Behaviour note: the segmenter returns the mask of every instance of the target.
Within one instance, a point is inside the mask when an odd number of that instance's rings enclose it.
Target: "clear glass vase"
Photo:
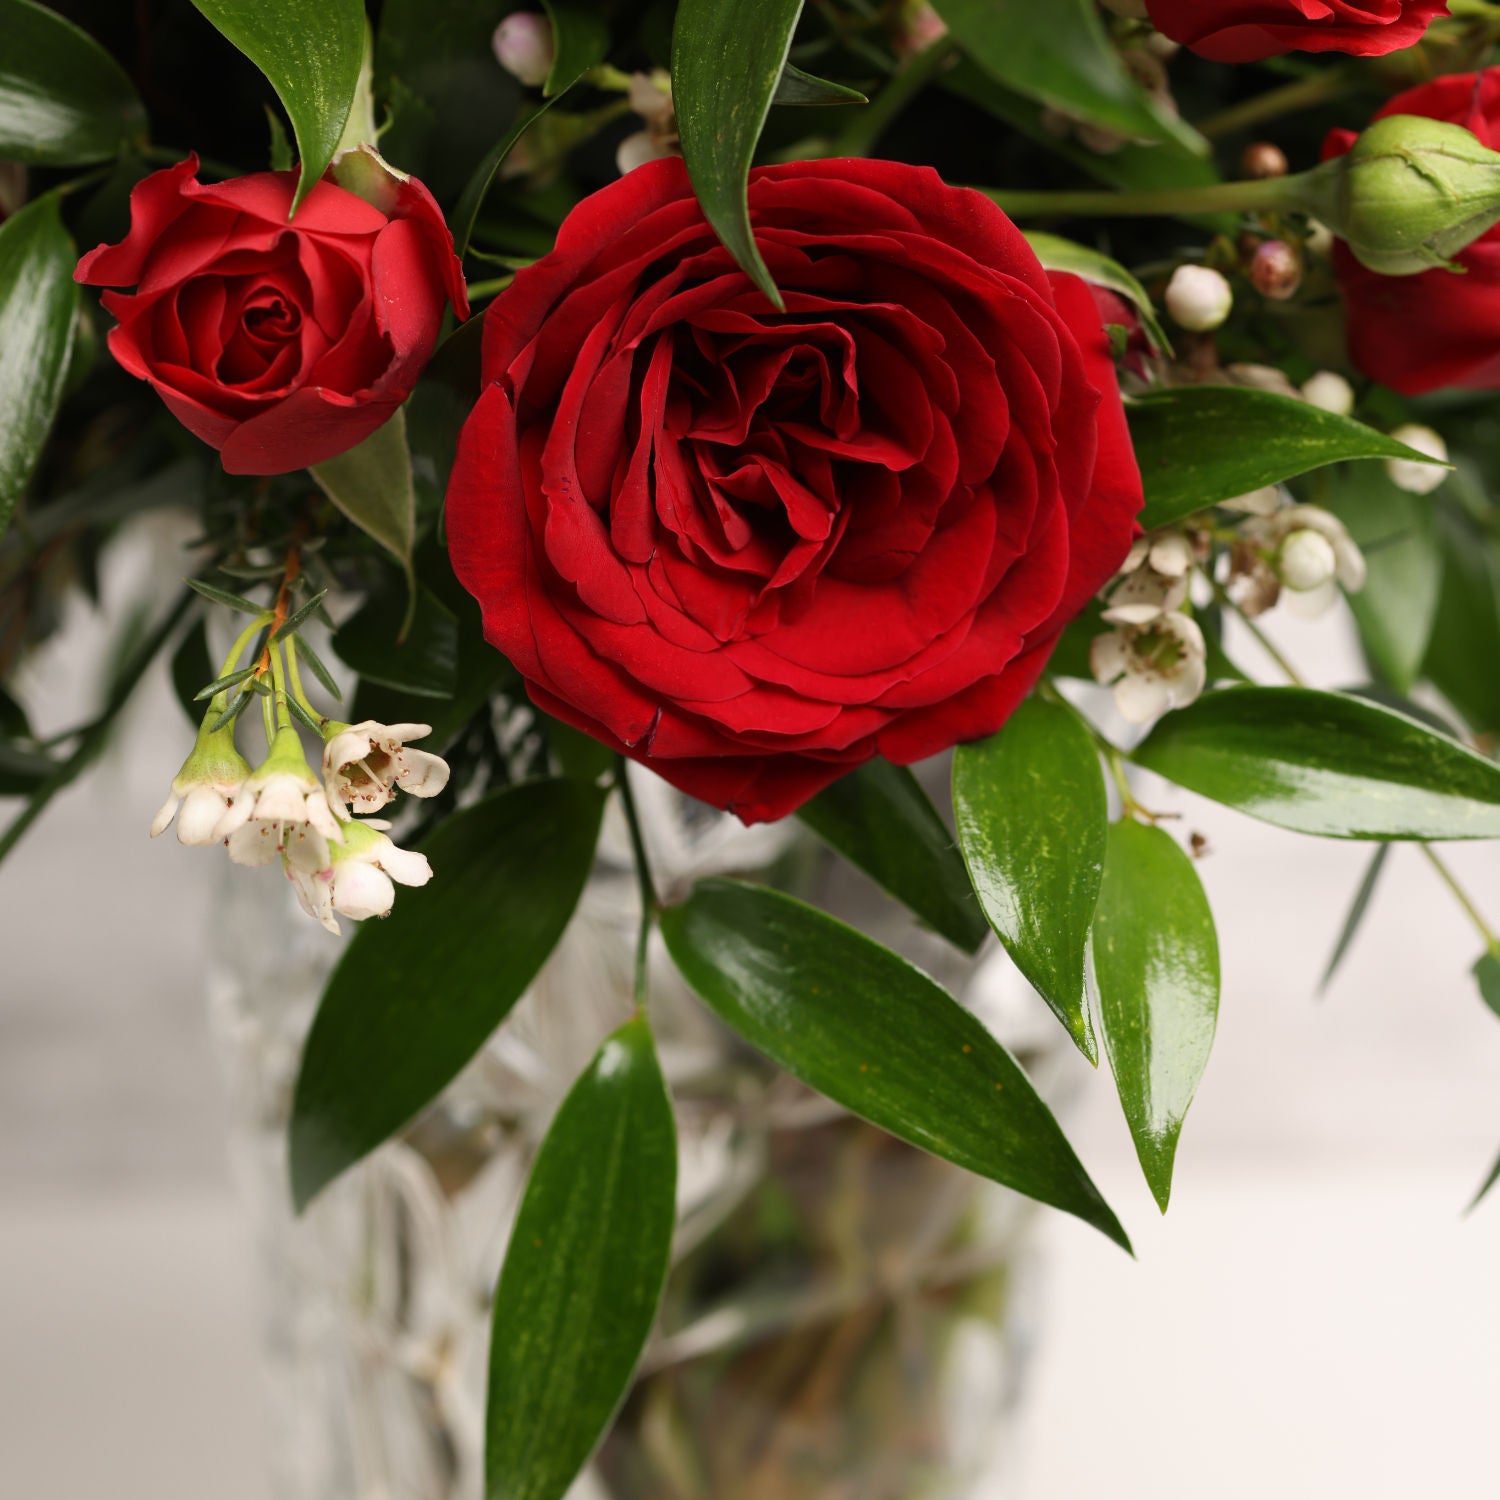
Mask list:
[[[996,1496],[1005,1457],[999,1431],[1016,1389],[1022,1326],[1014,1293],[1030,1206],[847,1115],[746,1049],[685,990],[663,952],[652,954],[652,1019],[680,1128],[679,1223],[662,1315],[622,1415],[574,1492],[575,1500],[866,1500]],[[481,1500],[489,1300],[530,1161],[561,1098],[606,1033],[630,1013],[639,903],[626,834],[610,808],[595,869],[565,938],[523,1001],[462,1075],[411,1128],[329,1188],[298,1221],[292,1217],[286,1183],[286,1126],[298,1054],[339,945],[294,910],[286,883],[234,869],[224,881],[236,928],[278,933],[278,941],[224,951],[210,980],[210,999],[232,1094],[232,1154],[251,1214],[262,1266],[275,1500]],[[748,874],[797,890],[908,954],[976,1008],[1033,1069],[1054,1055],[1053,1028],[1038,1026],[1019,979],[997,951],[977,964],[927,932],[789,825],[748,829],[642,773],[634,778],[658,886],[666,900],[703,874]]]

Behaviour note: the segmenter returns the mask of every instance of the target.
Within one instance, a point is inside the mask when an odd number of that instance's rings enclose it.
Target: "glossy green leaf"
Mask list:
[[[356,96],[366,42],[365,8],[358,0],[192,0],[197,9],[265,74],[281,101],[294,129],[302,170],[293,207],[294,211],[324,172],[338,146]]]
[[[399,560],[405,568],[410,568],[415,530],[415,499],[405,411],[399,408],[391,418],[358,445],[309,469],[313,478],[341,512]]]
[[[853,929],[783,894],[732,880],[700,881],[686,902],[663,911],[660,925],[670,953],[690,987],[740,1036],[806,1084],[893,1135],[971,1171],[1075,1215],[1128,1249],[1126,1234],[1084,1170],[1051,1113],[1017,1063],[975,1018],[921,971]]]
[[[1214,692],[1163,718],[1132,755],[1134,760],[1177,784],[1262,820],[1301,832],[1341,838],[1435,840],[1500,837],[1500,766],[1403,714],[1355,697],[1303,688],[1243,686]]]
[[[1208,1060],[1216,1026],[1220,982],[1218,944],[1213,918],[1192,861],[1164,830],[1128,819],[1111,826],[1093,934],[1092,953],[1099,1003],[1099,1023],[1116,1085],[1148,1185],[1163,1213],[1168,1206],[1174,1160],[1182,1124]]]
[[[1175,141],[1199,154],[1207,154],[1207,143],[1188,125],[1154,100],[1134,81],[1107,36],[1092,0],[1056,0],[1050,5],[999,3],[995,0],[934,0],[934,7],[964,50],[992,76],[1029,98],[1131,138]]]
[[[449,698],[455,696],[460,646],[458,624],[452,611],[424,585],[418,585],[414,612],[404,637],[398,641],[404,600],[395,588],[379,592],[335,632],[331,645],[341,660],[364,679],[420,697]]]
[[[805,72],[788,62],[784,67],[771,102],[775,105],[810,106],[864,104],[869,102],[867,96],[856,90]]]
[[[1298,399],[1246,387],[1222,386],[1186,386],[1137,397],[1126,407],[1147,501],[1139,522],[1148,530],[1167,525],[1208,506],[1343,459],[1397,458],[1431,461],[1391,438],[1349,418],[1329,413]]]
[[[1365,871],[1318,986],[1320,992],[1328,987],[1359,930],[1392,847],[1388,842],[1378,846]]]
[[[75,329],[80,290],[71,276],[78,256],[61,221],[58,195],[50,192],[27,205],[0,224],[0,415],[0,534],[4,531],[33,474],[62,397]]]
[[[109,159],[145,129],[145,115],[131,81],[111,55],[85,32],[51,10],[27,0],[0,0],[0,159],[47,166],[75,166]]]
[[[495,1297],[491,1334],[485,1456],[487,1500],[561,1500],[609,1425],[626,1392],[656,1314],[669,1264],[675,1214],[676,1142],[672,1110],[645,1018],[637,1016],[611,1035],[562,1103],[539,1150],[512,1230]]]
[[[779,310],[781,297],[755,243],[748,212],[747,179],[756,146],[785,67],[803,0],[758,0],[752,22],[740,0],[679,0],[672,43],[673,97],[683,153],[691,180],[706,217],[743,270]]]
[[[1439,514],[1439,544],[1443,567],[1441,588],[1424,665],[1424,674],[1435,684],[1477,733],[1500,734],[1500,598],[1500,542],[1475,528],[1466,518],[1446,512]]]
[[[555,98],[572,86],[583,73],[603,62],[608,52],[609,36],[605,22],[588,0],[543,0],[544,7],[552,22],[554,38],[554,60],[544,87],[545,98]]]
[[[1492,947],[1478,959],[1472,970],[1482,998],[1492,1011],[1500,1016],[1500,951]]]
[[[961,847],[986,916],[1020,971],[1047,1002],[1090,1063],[1098,1061],[1085,998],[1085,950],[1097,900],[1105,850],[1107,802],[1099,756],[1090,735],[1071,709],[1034,697],[1024,702],[996,736],[959,747],[954,758],[953,803]]]
[[[401,889],[390,917],[360,924],[323,994],[302,1058],[289,1127],[292,1196],[299,1210],[329,1182],[407,1123],[459,1073],[520,998],[563,933],[592,864],[605,793],[595,787],[560,779],[514,785],[451,816],[421,845],[435,873],[427,886]]]
[[[1050,270],[1070,272],[1089,282],[1111,290],[1133,305],[1152,344],[1159,350],[1171,353],[1171,345],[1156,316],[1151,299],[1137,279],[1121,265],[1099,252],[1059,236],[1041,232],[1027,232],[1025,237],[1043,266]]]
[[[1333,470],[1312,497],[1341,520],[1365,556],[1367,575],[1363,588],[1348,596],[1367,657],[1375,671],[1400,693],[1408,693],[1420,674],[1437,610],[1442,571],[1433,501],[1395,486],[1380,465],[1365,463]]]
[[[910,771],[876,758],[848,774],[800,808],[798,815],[817,835],[938,932],[966,951],[975,952],[988,930],[951,834]]]

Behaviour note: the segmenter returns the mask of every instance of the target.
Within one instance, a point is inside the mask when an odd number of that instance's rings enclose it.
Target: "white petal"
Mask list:
[[[170,825],[179,805],[180,799],[175,792],[170,793],[167,799],[155,815],[150,826],[149,836],[153,838],[157,837]]]
[[[307,788],[295,777],[278,773],[271,776],[263,783],[256,797],[255,816],[263,820],[277,822],[303,819]]]
[[[365,920],[371,917],[388,915],[394,903],[395,891],[390,878],[381,869],[359,860],[347,860],[335,867],[332,881],[333,905],[336,910],[356,920]]]
[[[1126,641],[1120,632],[1113,631],[1094,637],[1090,645],[1090,668],[1097,683],[1108,684],[1128,669],[1129,651]]]
[[[1279,509],[1281,502],[1281,491],[1277,485],[1268,485],[1240,496],[1219,502],[1222,508],[1243,513],[1268,517]]]
[[[1133,542],[1130,549],[1120,567],[1119,572],[1124,575],[1133,572],[1144,563],[1150,551],[1150,541],[1146,536],[1136,538]]]
[[[377,738],[383,742],[394,741],[400,744],[423,738],[431,734],[431,725],[416,723],[401,723],[387,726],[374,726],[378,731]]]
[[[402,790],[411,795],[425,798],[438,795],[447,785],[450,773],[449,765],[441,757],[421,750],[405,749],[400,754],[400,767],[395,778]]]
[[[330,862],[329,843],[320,832],[306,823],[290,823],[283,826],[282,851],[289,865],[310,874],[328,869]]]
[[[200,783],[190,789],[184,801],[178,823],[177,836],[181,845],[202,846],[217,842],[217,827],[226,811],[226,798],[211,785]]]
[[[432,877],[432,870],[426,857],[418,852],[405,850],[392,845],[380,853],[377,863],[379,867],[401,884],[415,887],[425,885]]]
[[[1322,615],[1337,602],[1339,595],[1338,585],[1335,581],[1329,580],[1317,588],[1303,591],[1288,590],[1282,597],[1291,613],[1300,618],[1309,619]]]
[[[341,844],[344,840],[342,822],[334,814],[326,797],[320,789],[306,795],[297,817],[307,823],[328,842]]]
[[[1146,724],[1159,716],[1171,706],[1173,694],[1170,686],[1158,673],[1125,675],[1114,689],[1114,704],[1125,719],[1136,724]]]
[[[228,836],[227,843],[229,856],[234,863],[250,867],[261,867],[274,862],[278,852],[278,826],[258,819],[243,823]]]
[[[1179,532],[1166,532],[1156,538],[1151,547],[1150,554],[1151,567],[1157,573],[1168,578],[1179,578],[1188,571],[1193,561],[1192,547],[1186,536]]]
[[[616,155],[616,166],[621,175],[626,175],[636,168],[669,153],[663,151],[650,130],[639,130],[625,137],[618,145]]]
[[[245,790],[236,796],[220,818],[213,831],[213,837],[216,842],[224,841],[245,825],[250,817],[255,805],[255,797],[253,791]]]

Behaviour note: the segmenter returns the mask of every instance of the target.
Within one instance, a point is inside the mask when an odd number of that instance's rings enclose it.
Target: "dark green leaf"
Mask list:
[[[615,753],[595,739],[558,720],[547,717],[545,721],[549,746],[561,774],[586,782],[596,782],[614,771],[616,763]]]
[[[225,591],[198,579],[187,579],[187,585],[194,591],[209,600],[242,613],[257,615],[267,612],[267,606],[256,603],[240,595]]]
[[[1467,1207],[1466,1212],[1472,1212],[1486,1196],[1500,1178],[1500,1156],[1497,1157],[1486,1178]]]
[[[784,67],[771,102],[775,105],[818,106],[824,105],[865,104],[869,102],[867,96],[856,90],[804,72],[788,62]]]
[[[678,0],[672,47],[673,97],[683,153],[693,186],[708,221],[752,281],[779,310],[784,305],[755,242],[748,211],[747,180],[756,145],[784,69],[803,0],[759,0],[752,23],[739,0]]]
[[[456,689],[459,646],[457,622],[452,612],[427,587],[419,585],[410,628],[398,646],[397,639],[402,622],[403,604],[397,590],[387,589],[373,596],[332,638],[332,648],[348,667],[370,681],[424,697],[450,698]]]
[[[1090,1063],[1098,1060],[1085,999],[1085,950],[1099,892],[1107,828],[1107,800],[1097,748],[1075,713],[1065,706],[1034,698],[1025,701],[996,736],[957,748],[954,761],[953,797],[961,847],[984,911],[1018,968],[1047,1002]]]
[[[200,618],[185,634],[171,660],[170,669],[175,694],[194,731],[200,725],[204,711],[197,701],[196,695],[201,685],[213,675],[215,668],[209,654],[205,622]]]
[[[1056,235],[1040,232],[1027,232],[1025,236],[1043,266],[1051,270],[1071,272],[1084,280],[1115,292],[1136,309],[1147,336],[1156,349],[1170,354],[1171,345],[1157,318],[1150,297],[1137,279],[1121,265],[1099,252]]]
[[[299,663],[307,666],[324,690],[337,702],[342,702],[342,694],[336,681],[318,655],[303,636],[296,640],[296,656]]]
[[[854,770],[804,805],[797,814],[817,835],[938,932],[965,951],[975,952],[988,930],[951,833],[910,771],[877,758]]]
[[[1167,1210],[1179,1133],[1211,1051],[1219,1002],[1219,955],[1213,918],[1192,861],[1164,830],[1127,819],[1110,827],[1103,881],[1094,923],[1092,952],[1099,999],[1099,1021],[1114,1078],[1147,1182],[1162,1212]]]
[[[28,739],[32,737],[32,733],[26,712],[19,701],[0,685],[0,734],[9,739]]]
[[[213,681],[193,695],[196,702],[211,698],[220,691],[236,685],[252,676],[257,670],[256,664],[239,669]]]
[[[145,115],[130,79],[108,53],[86,33],[51,10],[27,0],[0,0],[0,158],[46,166],[74,166],[110,159],[126,143],[144,132]]]
[[[274,632],[271,638],[272,642],[276,642],[296,633],[306,621],[319,611],[328,590],[322,589],[312,596],[288,616]]]
[[[292,1194],[299,1210],[326,1184],[408,1122],[452,1080],[507,1015],[562,935],[590,870],[605,793],[580,783],[556,779],[510,787],[448,818],[423,845],[435,875],[426,887],[403,890],[389,919],[362,924],[327,985],[302,1058],[289,1129]]]
[[[192,0],[197,9],[268,77],[292,123],[301,161],[301,171],[293,212],[330,164],[351,111],[359,81],[367,33],[364,7],[359,0]]]
[[[316,482],[345,516],[410,569],[415,528],[415,499],[404,409],[398,409],[393,417],[355,447],[308,470]]]
[[[49,781],[59,771],[59,763],[40,751],[0,741],[0,797],[29,797]]]
[[[451,217],[451,225],[456,253],[461,257],[467,252],[477,216],[496,172],[505,158],[524,134],[561,96],[561,92],[544,99],[522,115],[490,150],[465,186]]]
[[[1331,471],[1317,493],[1317,501],[1341,519],[1366,558],[1367,576],[1364,587],[1348,596],[1364,648],[1373,669],[1400,693],[1409,693],[1420,672],[1437,610],[1442,572],[1433,501],[1395,486],[1380,465],[1365,463]]]
[[[1358,932],[1391,849],[1390,843],[1383,843],[1378,846],[1365,871],[1319,985],[1320,992],[1329,985]]]
[[[1443,563],[1442,584],[1423,671],[1478,733],[1500,734],[1500,606],[1500,546],[1493,537],[1480,532],[1465,519],[1447,512],[1440,514],[1439,542]]]
[[[280,116],[271,105],[265,105],[265,111],[268,124],[269,140],[268,157],[271,171],[289,171],[295,163],[290,142]]]
[[[1139,522],[1148,529],[1165,526],[1212,505],[1333,462],[1350,459],[1405,458],[1426,462],[1430,460],[1391,438],[1349,418],[1329,413],[1298,399],[1246,387],[1188,386],[1149,394],[1133,400],[1126,409],[1147,500]]]
[[[585,0],[542,0],[552,23],[554,40],[554,60],[544,87],[544,96],[549,99],[557,98],[575,83],[582,74],[604,61],[610,44],[606,23]]]
[[[4,532],[36,466],[62,396],[76,324],[79,289],[72,276],[77,256],[61,221],[59,195],[48,192],[0,223],[0,414],[0,533]]]
[[[1016,1062],[976,1019],[922,972],[855,930],[787,896],[730,880],[700,881],[686,902],[663,911],[660,924],[669,950],[684,978],[714,1011],[745,1040],[813,1088],[895,1136],[965,1168],[1079,1217],[1129,1249],[1124,1231],[1090,1180],[1049,1110]]]
[[[260,684],[251,684],[251,686],[241,690],[211,724],[210,729],[216,731],[223,729],[234,723],[246,710],[258,695],[250,689]]]
[[[610,1036],[560,1107],[536,1157],[513,1228],[495,1296],[491,1337],[485,1455],[487,1500],[561,1500],[611,1422],[627,1390],[656,1313],[670,1260],[675,1214],[676,1142],[672,1111],[645,1017],[636,1017]]]
[[[1193,791],[1265,821],[1305,833],[1345,838],[1434,840],[1500,837],[1500,767],[1405,715],[1354,697],[1302,688],[1243,686],[1213,692],[1162,719],[1132,756],[1138,763]]]
[[[1500,1016],[1500,951],[1492,947],[1478,959],[1472,971],[1484,1002]]]
[[[994,0],[934,0],[934,6],[964,50],[994,77],[1020,93],[1073,116],[1133,138],[1175,141],[1205,155],[1208,147],[1191,127],[1156,102],[1134,81],[1108,39],[1092,0],[1057,0],[1051,5],[998,3]]]

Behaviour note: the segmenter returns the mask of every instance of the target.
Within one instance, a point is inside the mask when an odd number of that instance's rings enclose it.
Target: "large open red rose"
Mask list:
[[[1297,51],[1318,52],[1330,51],[1359,56],[1378,56],[1416,44],[1434,18],[1448,14],[1447,0],[1146,0],[1148,13],[1157,30],[1203,57],[1222,62],[1241,63]]]
[[[1114,572],[1129,546],[1142,494],[1102,321],[1087,287],[1071,275],[1047,276],[1017,228],[982,194],[948,187],[929,169],[861,159],[793,163],[753,172],[748,192],[758,243],[787,303],[779,313],[736,266],[703,218],[680,160],[648,163],[580,204],[561,227],[554,251],[522,273],[486,313],[483,392],[463,431],[448,496],[447,527],[454,569],[482,606],[486,636],[519,668],[539,706],[648,765],[682,789],[751,821],[780,817],[874,753],[904,764],[996,730],[1034,683],[1062,627]]]
[[[328,179],[316,183],[289,223],[296,172],[261,173],[213,184],[199,183],[196,156],[146,178],[131,192],[131,232],[118,246],[101,245],[82,257],[74,277],[90,285],[137,288],[133,295],[107,290],[100,300],[119,323],[109,334],[110,352],[128,372],[151,383],[180,422],[220,452],[228,473],[278,474],[320,462],[357,444],[388,419],[410,393],[435,346],[446,301],[467,314],[464,280],[440,209],[421,182],[373,167],[364,175],[380,188],[381,208]]]
[[[1334,246],[1334,266],[1345,303],[1349,352],[1354,364],[1373,379],[1409,396],[1445,387],[1500,389],[1500,226],[1492,228],[1454,257],[1463,273],[1438,268],[1406,276],[1384,276],[1362,265],[1341,240]],[[1375,113],[1374,119],[1397,114],[1429,117],[1465,126],[1486,147],[1500,150],[1500,67],[1483,72],[1444,76],[1395,96]],[[1353,130],[1330,131],[1322,149],[1324,160],[1346,153],[1357,137]]]

